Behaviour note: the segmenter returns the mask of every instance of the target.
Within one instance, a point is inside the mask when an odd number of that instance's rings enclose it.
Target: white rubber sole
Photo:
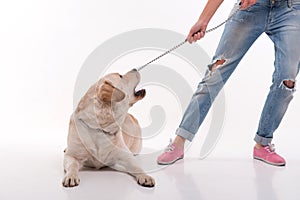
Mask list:
[[[287,164],[285,163],[276,163],[270,162],[258,157],[252,157],[255,159],[266,163],[271,165],[278,166],[284,166]]]
[[[171,162],[163,162],[157,161],[157,164],[162,165],[169,165],[173,164],[177,161],[183,159],[183,157],[180,157]]]

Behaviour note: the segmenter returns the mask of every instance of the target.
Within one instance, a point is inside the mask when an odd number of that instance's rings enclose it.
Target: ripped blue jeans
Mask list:
[[[271,142],[274,132],[278,127],[284,115],[293,96],[295,84],[291,87],[286,84],[286,80],[295,83],[300,66],[300,0],[257,0],[256,4],[244,10],[239,10],[226,25],[214,57],[212,62],[209,66],[204,78],[199,84],[184,114],[178,129],[176,130],[176,134],[190,141],[193,139],[199,128],[206,116],[215,98],[237,66],[245,54],[258,37],[263,33],[267,34],[274,44],[275,52],[275,59],[274,66],[275,68],[272,79],[272,84],[262,112],[257,132],[254,139],[258,143],[265,145]]]

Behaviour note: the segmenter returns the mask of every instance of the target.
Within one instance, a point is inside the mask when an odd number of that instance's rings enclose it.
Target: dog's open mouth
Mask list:
[[[142,98],[146,95],[146,90],[144,89],[139,90],[134,92],[135,97]]]

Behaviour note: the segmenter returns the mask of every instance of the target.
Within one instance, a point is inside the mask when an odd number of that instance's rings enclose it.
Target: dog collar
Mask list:
[[[89,129],[96,130],[98,132],[99,132],[110,135],[115,135],[118,133],[118,129],[117,131],[113,133],[106,131],[103,129],[97,128],[93,128],[88,125],[84,120],[80,118],[79,121],[83,124]]]

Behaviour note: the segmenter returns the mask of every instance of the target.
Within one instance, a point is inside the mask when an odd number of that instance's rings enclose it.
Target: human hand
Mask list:
[[[245,9],[255,4],[257,0],[241,0],[240,4],[240,8],[243,9]]]
[[[191,28],[189,33],[187,37],[187,41],[190,43],[195,42],[198,40],[199,40],[204,37],[206,28],[207,27],[207,23],[205,23],[202,21],[198,20],[195,25]]]

